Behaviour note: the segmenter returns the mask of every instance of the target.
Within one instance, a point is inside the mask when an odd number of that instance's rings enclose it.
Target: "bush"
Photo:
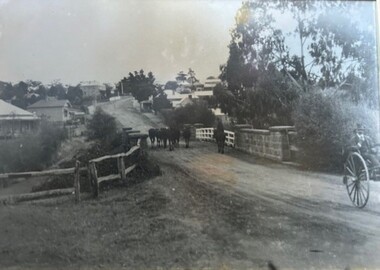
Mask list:
[[[299,160],[306,168],[337,172],[341,170],[343,162],[342,157],[342,150],[348,143],[353,134],[356,124],[360,123],[371,129],[370,133],[376,141],[378,138],[374,136],[378,133],[378,111],[374,111],[363,105],[357,105],[341,99],[328,92],[316,91],[306,94],[300,99],[294,113],[294,120],[297,133],[297,142],[300,149]]]
[[[0,172],[14,172],[38,170],[41,170],[52,164],[54,156],[61,143],[66,137],[66,133],[63,128],[55,126],[47,122],[42,122],[38,132],[35,134],[29,134],[24,137],[5,141],[1,141],[0,146]]]
[[[167,125],[170,126],[174,126],[181,127],[185,124],[190,124],[201,123],[205,126],[212,126],[215,120],[215,117],[211,110],[208,107],[206,103],[196,103],[190,104],[184,107],[178,108],[174,110],[167,110],[161,111]]]
[[[108,114],[98,107],[95,112],[92,118],[88,123],[87,127],[88,131],[88,137],[89,139],[93,139],[100,140],[104,142],[109,142],[113,140],[117,134],[117,126],[116,121],[114,117]]]

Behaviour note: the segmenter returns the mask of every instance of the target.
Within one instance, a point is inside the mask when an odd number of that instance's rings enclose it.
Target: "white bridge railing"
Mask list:
[[[214,128],[198,128],[200,129],[196,129],[196,139],[206,141],[215,141],[214,136],[213,138],[214,132]],[[230,131],[225,130],[224,132],[226,136],[225,143],[227,145],[233,147],[235,146],[235,133]]]

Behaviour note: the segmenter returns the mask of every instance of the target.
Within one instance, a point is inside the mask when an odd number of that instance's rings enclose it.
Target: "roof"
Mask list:
[[[202,91],[198,91],[194,92],[194,96],[195,95],[199,97],[209,96],[213,96],[213,91],[211,90],[206,90]]]
[[[8,103],[0,99],[0,120],[38,120],[39,118],[34,114]]]
[[[69,107],[71,106],[68,100],[60,100],[48,98],[49,99],[46,99],[40,100],[33,104],[29,106],[28,105],[28,109],[39,108],[49,108],[58,107],[62,107],[66,106],[67,103]]]

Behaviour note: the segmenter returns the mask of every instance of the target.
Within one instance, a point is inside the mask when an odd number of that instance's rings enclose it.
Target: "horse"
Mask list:
[[[189,148],[189,143],[191,135],[191,132],[189,127],[185,127],[182,133],[183,137],[185,141],[186,148]]]
[[[220,153],[224,154],[224,147],[226,135],[225,136],[224,130],[220,129],[214,129],[214,137],[217,143],[218,149],[218,153]]]

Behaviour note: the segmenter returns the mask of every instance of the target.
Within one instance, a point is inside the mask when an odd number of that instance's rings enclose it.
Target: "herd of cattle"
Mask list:
[[[168,146],[170,151],[174,150],[174,146],[178,146],[181,135],[181,131],[179,129],[175,128],[163,128],[157,129],[151,128],[148,132],[151,143],[151,145],[153,148],[156,142],[157,147],[161,147],[165,148]],[[182,132],[182,137],[184,138],[186,147],[187,148],[189,147],[189,143],[191,134],[190,128],[189,127],[185,127]]]
[[[153,148],[156,142],[157,147],[167,148],[168,145],[170,151],[174,150],[174,146],[179,146],[179,142],[181,135],[181,131],[176,128],[163,128],[157,129],[151,128],[148,132],[151,143],[151,147]],[[214,129],[214,134],[213,136],[217,143],[218,148],[218,152],[224,154],[224,149],[226,136],[223,129]],[[189,127],[185,127],[182,132],[182,136],[185,141],[185,147],[188,149],[191,135],[191,131]]]

